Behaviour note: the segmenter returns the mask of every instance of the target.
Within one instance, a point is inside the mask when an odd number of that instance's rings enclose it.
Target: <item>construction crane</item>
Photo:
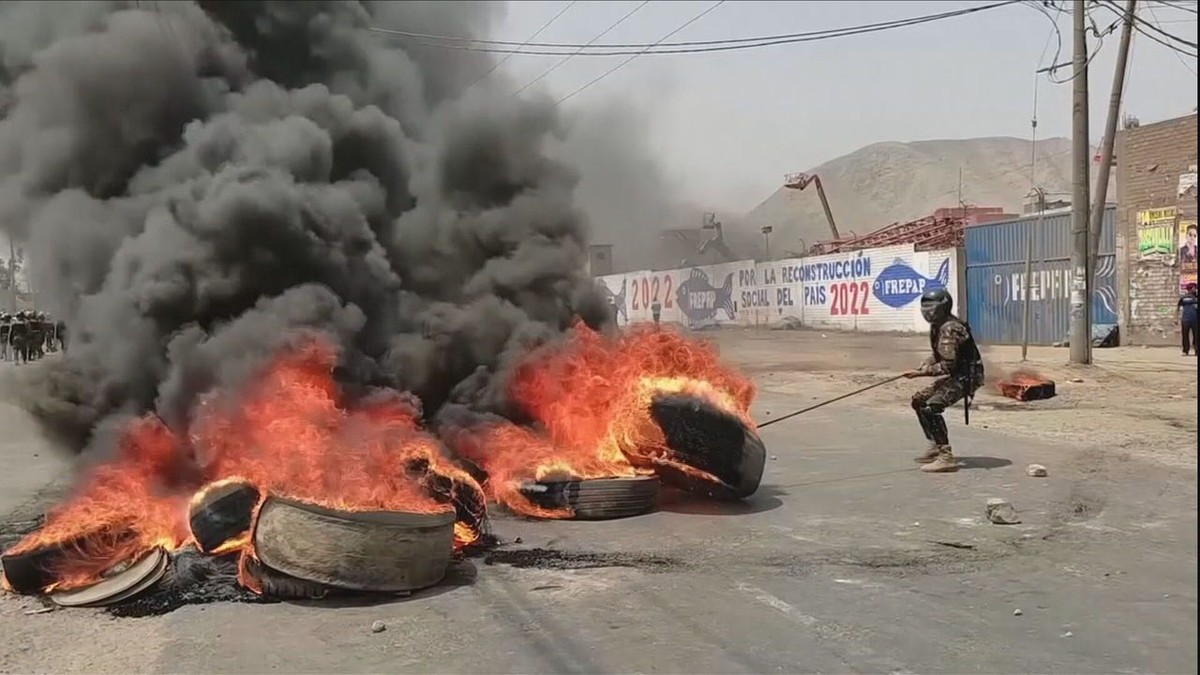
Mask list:
[[[815,185],[834,241],[840,239],[839,232],[826,195],[819,177],[815,174],[801,173],[790,173],[785,176],[784,187],[789,189],[804,190],[810,183]]]

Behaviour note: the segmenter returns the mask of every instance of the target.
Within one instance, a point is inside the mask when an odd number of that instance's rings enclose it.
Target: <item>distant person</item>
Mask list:
[[[1197,253],[1198,241],[1197,227],[1194,223],[1187,227],[1185,234],[1185,240],[1178,250],[1178,259],[1181,264],[1188,263],[1196,264],[1197,260]]]
[[[1197,295],[1197,283],[1187,283],[1186,291],[1178,301],[1176,315],[1180,323],[1182,347],[1182,353],[1185,357],[1192,353],[1200,354],[1200,350],[1197,346],[1198,314],[1198,304],[1200,300]]]

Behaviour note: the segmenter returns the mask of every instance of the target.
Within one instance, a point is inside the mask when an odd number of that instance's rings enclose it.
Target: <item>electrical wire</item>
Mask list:
[[[1197,75],[1197,70],[1185,61],[1180,52],[1176,50],[1172,50],[1175,57],[1186,70],[1188,70],[1195,78]],[[1147,6],[1150,13],[1152,21],[1157,25],[1160,25],[1157,15],[1152,4]]]
[[[653,44],[640,52],[635,54],[563,97],[556,101],[556,105],[560,105],[566,101],[614,73],[646,52]],[[660,43],[681,31],[724,4],[728,0],[719,0],[712,5],[675,29],[663,36],[656,44]]]
[[[1193,2],[1191,7],[1185,4],[1170,2],[1166,0],[1151,0],[1171,8],[1175,9],[1195,15],[1200,15],[1200,9],[1199,11]]]
[[[816,31],[766,36],[675,43],[659,42],[636,45],[613,45],[609,51],[585,51],[588,45],[553,43],[546,43],[551,48],[573,48],[579,56],[619,56],[633,54],[644,55],[702,53],[750,49],[785,44],[791,44],[864,34],[905,27],[973,14],[1019,3],[1023,0],[1004,0],[991,4],[905,19]],[[461,44],[450,44],[443,42],[418,42],[417,45],[445,49],[494,53],[507,53],[518,52],[524,55],[565,55],[569,53],[561,51],[517,50],[488,47],[474,47]],[[426,34],[415,34],[372,27],[372,32],[397,37],[418,39]],[[427,37],[442,40],[477,43],[484,41],[473,39],[434,35]],[[609,46],[592,44],[592,48],[609,48]],[[630,51],[625,47],[640,47],[638,51]]]
[[[1085,73],[1087,69],[1099,54],[1104,44],[1104,38],[1113,33],[1123,20],[1119,19],[1106,28],[1101,30],[1089,13],[1091,31],[1097,42],[1095,48],[1091,50],[1085,63],[1085,68],[1064,79],[1055,78],[1055,72],[1059,69],[1063,48],[1063,37],[1057,19],[1048,12],[1043,3],[1032,0],[1026,0],[1025,4],[1039,11],[1052,23],[1052,35],[1058,39],[1055,54],[1047,73],[1047,79],[1056,84],[1066,84]],[[1049,5],[1063,15],[1066,11],[1053,5]]]
[[[488,77],[498,69],[510,58],[522,48],[527,45],[535,38],[543,32],[575,5],[577,4],[578,0],[572,0],[561,9],[552,17],[533,33],[517,50],[512,53],[506,54],[503,58],[496,60],[492,67],[471,84],[468,88],[473,87]]]
[[[610,25],[585,45],[583,45],[573,53],[569,54],[516,91],[513,96],[519,95],[526,90],[552,73],[582,51],[586,47],[593,44],[602,37],[619,26],[644,7],[649,4],[650,0],[644,0],[643,2]]]
[[[1159,44],[1180,54],[1194,58],[1198,57],[1197,53],[1189,51],[1166,41],[1161,35],[1187,46],[1196,47],[1196,43],[1193,43],[1161,29],[1135,14],[1134,28],[1143,36]],[[1110,0],[1101,0],[1101,5],[1110,11],[1117,13],[1123,17],[1124,11],[1120,6]],[[1150,26],[1154,32],[1147,31],[1143,26]]]

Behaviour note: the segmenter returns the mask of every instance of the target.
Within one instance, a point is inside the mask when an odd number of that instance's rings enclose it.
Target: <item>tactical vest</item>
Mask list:
[[[977,385],[982,383],[983,367],[982,357],[969,325],[960,319],[950,319],[959,321],[964,327],[967,333],[967,338],[958,348],[955,361],[950,368],[950,374],[964,383]],[[937,349],[937,345],[941,330],[940,326],[935,329],[931,327],[930,336],[930,345],[935,358],[939,361],[943,360]]]

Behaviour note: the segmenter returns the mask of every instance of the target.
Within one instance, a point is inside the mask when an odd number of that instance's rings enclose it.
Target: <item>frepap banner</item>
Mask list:
[[[601,277],[596,280],[614,307],[619,326],[653,321],[653,311],[657,305],[660,320],[698,329],[724,325],[767,326],[788,323],[819,328],[879,332],[921,332],[927,328],[919,313],[919,297],[927,288],[946,288],[959,305],[957,251],[915,252],[910,244],[883,248],[760,263],[747,261],[662,271],[642,271]]]

